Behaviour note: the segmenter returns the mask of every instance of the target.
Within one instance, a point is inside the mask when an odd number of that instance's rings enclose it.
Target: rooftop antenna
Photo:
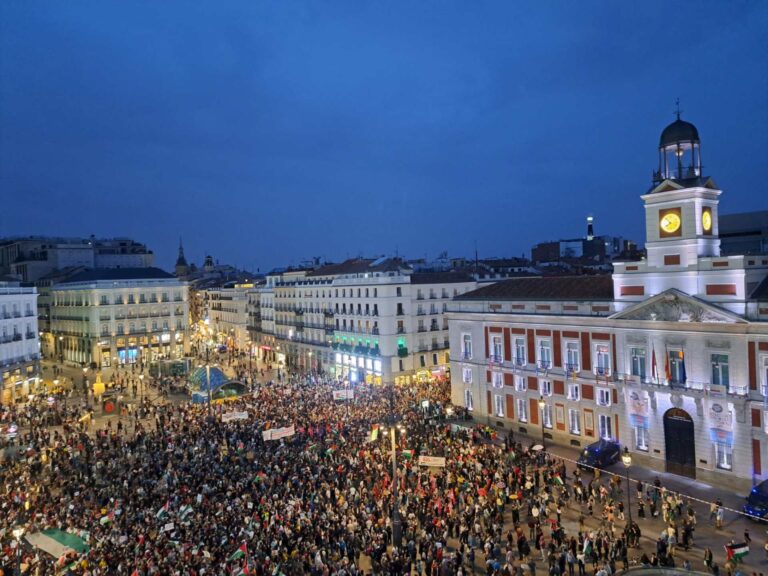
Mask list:
[[[675,99],[676,108],[675,113],[677,120],[680,120],[680,118],[682,111],[680,108],[680,101],[679,97]]]
[[[475,275],[477,279],[479,272],[479,264],[478,255],[477,242],[475,239]]]

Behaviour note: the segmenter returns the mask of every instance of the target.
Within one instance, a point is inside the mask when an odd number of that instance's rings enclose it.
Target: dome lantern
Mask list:
[[[701,177],[702,173],[700,142],[698,130],[692,123],[680,119],[681,111],[677,99],[676,120],[667,126],[661,134],[659,148],[659,168],[654,173],[654,183],[659,183],[667,179],[682,180]]]

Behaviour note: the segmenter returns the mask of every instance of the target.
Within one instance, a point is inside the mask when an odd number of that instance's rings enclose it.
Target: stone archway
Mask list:
[[[696,465],[695,446],[694,423],[692,417],[684,410],[680,408],[671,408],[663,416],[665,440],[666,471],[672,473],[692,478],[696,478]]]

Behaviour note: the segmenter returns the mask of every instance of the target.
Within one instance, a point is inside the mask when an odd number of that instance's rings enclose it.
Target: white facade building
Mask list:
[[[584,446],[600,438],[613,438],[625,445],[642,465],[741,488],[767,476],[768,434],[768,256],[719,256],[718,212],[720,192],[710,178],[701,177],[698,134],[694,126],[679,119],[663,131],[659,150],[660,164],[652,190],[641,197],[645,206],[647,258],[640,261],[615,263],[613,276],[533,278],[510,280],[461,296],[448,306],[452,356],[452,400],[496,424],[572,446]]]
[[[51,309],[51,330],[54,341],[56,359],[69,364],[107,366],[117,363],[147,362],[161,358],[181,358],[189,351],[188,318],[189,314],[187,285],[166,272],[156,268],[122,268],[84,271],[53,287]]]
[[[207,305],[208,323],[212,331],[218,335],[220,342],[226,342],[228,346],[241,350],[246,348],[247,343],[250,339],[247,327],[248,313],[247,309],[248,301],[248,290],[253,289],[253,284],[235,284],[231,286],[211,288],[204,290]]]
[[[399,259],[382,258],[377,260],[354,259],[313,269],[290,270],[268,275],[265,286],[255,289],[259,296],[252,296],[253,332],[262,357],[267,360],[281,362],[301,370],[322,370],[353,382],[364,381],[375,383],[406,383],[413,380],[447,376],[448,358],[447,326],[442,315],[449,298],[476,288],[476,282],[467,275],[449,272],[417,273]]]
[[[18,281],[5,277],[0,277],[0,372],[2,376],[2,387],[0,391],[0,403],[5,404],[15,402],[31,393],[39,373],[40,348],[37,325],[37,294],[34,287],[22,287]]]

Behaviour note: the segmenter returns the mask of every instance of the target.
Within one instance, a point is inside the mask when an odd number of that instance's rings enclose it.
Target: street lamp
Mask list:
[[[545,417],[544,419],[545,413],[546,403],[542,395],[538,402],[539,407],[541,412],[541,419],[542,441],[542,450],[544,451],[546,450],[545,437],[545,428],[544,423]]]
[[[20,526],[13,529],[12,532],[17,544],[16,549],[16,558],[15,575],[20,576],[21,574],[21,562],[22,556],[21,543],[21,539],[25,531],[24,527]]]
[[[141,404],[143,404],[144,396],[144,387],[143,382],[144,378],[144,374],[140,374],[139,376],[140,384],[140,398]]]
[[[628,527],[632,528],[633,522],[632,523],[631,503],[630,488],[629,473],[629,469],[632,463],[632,459],[627,447],[625,445],[624,451],[621,458],[623,463],[625,467],[626,474],[627,494],[627,509],[628,513],[629,521]],[[627,537],[630,535],[627,533]]]

